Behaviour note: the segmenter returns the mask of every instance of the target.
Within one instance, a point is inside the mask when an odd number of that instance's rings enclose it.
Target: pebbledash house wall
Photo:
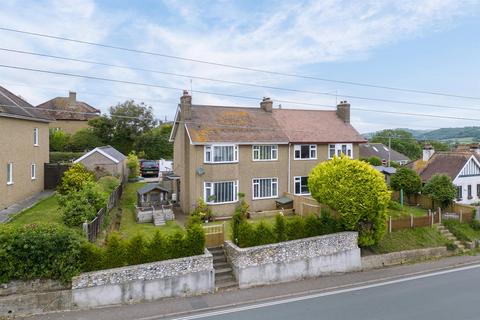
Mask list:
[[[357,232],[342,232],[338,233],[272,244],[246,248],[239,248],[230,241],[226,241],[224,246],[228,260],[232,266],[233,271],[240,288],[244,288],[316,277],[324,275],[360,270],[362,266]]]
[[[44,184],[44,163],[49,163],[49,134],[48,123],[43,122],[10,118],[4,117],[0,117],[0,144],[1,148],[0,157],[0,210],[22,200],[34,195],[43,190]],[[7,186],[7,163],[13,162],[13,184]],[[39,140],[38,146],[34,146],[34,128],[39,128]],[[31,165],[36,163],[36,179],[31,179]]]
[[[85,273],[72,279],[72,303],[81,308],[89,308],[110,305],[154,300],[166,297],[191,296],[214,292],[215,288],[215,277],[213,265],[213,256],[206,249],[204,254],[195,256],[157,262]]]
[[[178,130],[174,145],[174,159],[175,173],[181,177],[180,196],[180,203],[184,212],[191,212],[198,198],[204,198],[204,182],[239,180],[239,192],[244,193],[246,201],[252,211],[275,210],[275,198],[265,199],[253,199],[253,191],[252,182],[253,178],[278,178],[278,196],[280,197],[289,190],[288,186],[290,182],[290,192],[294,193],[294,176],[307,176],[318,163],[328,160],[328,144],[317,144],[317,160],[294,160],[294,144],[290,144],[290,180],[288,176],[289,146],[285,144],[278,144],[278,160],[270,161],[253,161],[252,154],[252,145],[239,145],[239,159],[238,163],[220,164],[210,164],[204,163],[204,145],[191,145],[183,127],[183,130]],[[215,204],[209,205],[216,216],[230,216],[234,212],[237,202],[225,204]],[[353,143],[353,158],[358,159],[359,155],[359,148],[358,143]],[[204,174],[200,176],[195,172],[200,167],[204,169]]]

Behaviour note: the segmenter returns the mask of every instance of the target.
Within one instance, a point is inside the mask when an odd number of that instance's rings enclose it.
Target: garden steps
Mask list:
[[[436,225],[438,231],[449,240],[453,242],[458,248],[459,251],[462,252],[462,253],[467,251],[467,250],[464,244],[460,241],[444,226],[440,224],[435,224],[435,227]]]
[[[162,226],[166,224],[165,219],[163,212],[154,211],[153,216],[153,221],[155,226]]]
[[[233,271],[231,267],[228,263],[226,257],[223,247],[217,247],[213,248],[208,248],[213,257],[213,264],[215,271],[215,284],[216,290],[226,290],[236,288],[239,286],[233,274]]]

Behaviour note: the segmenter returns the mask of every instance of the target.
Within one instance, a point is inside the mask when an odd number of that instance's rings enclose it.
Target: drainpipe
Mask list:
[[[291,153],[291,145],[289,142],[288,147],[288,188],[287,186],[288,193],[292,193],[290,192],[291,186]]]

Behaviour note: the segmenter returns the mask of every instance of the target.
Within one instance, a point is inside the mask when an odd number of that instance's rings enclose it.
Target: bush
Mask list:
[[[239,194],[240,201],[235,210],[235,212],[232,218],[232,222],[231,226],[232,230],[232,236],[233,242],[237,245],[239,245],[239,227],[242,222],[246,220],[249,206],[245,201],[244,198],[244,194]]]
[[[473,230],[477,231],[480,231],[480,221],[479,221],[475,219],[470,222],[470,226]]]
[[[140,174],[140,165],[139,160],[137,156],[134,151],[133,151],[129,153],[127,159],[127,166],[129,170],[128,178],[131,179],[137,178]]]
[[[186,240],[185,238],[186,245],[186,249],[185,253],[188,255],[194,255],[203,254],[205,246],[206,240],[204,231],[201,224],[196,223],[192,223],[186,230]]]
[[[196,202],[195,208],[190,215],[199,217],[202,221],[210,221],[212,217],[212,212],[210,208],[205,202],[202,198],[198,198]]]
[[[109,195],[112,191],[116,189],[120,184],[120,180],[116,177],[107,175],[100,178],[97,182],[103,192]]]
[[[84,272],[88,272],[103,269],[105,263],[104,258],[105,254],[105,250],[104,248],[91,243],[84,240],[81,247],[81,270]]]
[[[138,234],[131,238],[126,245],[126,263],[129,265],[134,265],[143,263],[148,261],[147,256],[147,250],[145,241],[142,235]]]
[[[63,195],[70,193],[79,191],[86,183],[95,181],[94,174],[88,170],[81,163],[77,163],[73,165],[64,173],[60,184],[57,188],[57,192]]]
[[[264,245],[267,244],[274,243],[276,242],[276,238],[273,230],[271,226],[263,222],[259,222],[253,229],[252,244],[254,246]]]
[[[382,165],[382,161],[379,157],[373,156],[361,160],[370,164],[371,165],[376,166],[380,166]]]
[[[0,282],[6,282],[16,279],[27,280],[40,278],[47,279],[58,279],[66,282],[81,271],[81,249],[82,239],[74,232],[64,227],[56,225],[33,224],[20,226],[12,225],[0,225]]]
[[[313,198],[335,210],[339,213],[341,222],[344,230],[359,231],[359,246],[369,246],[379,242],[388,229],[386,224],[387,218],[386,211],[390,198],[390,192],[385,183],[383,175],[366,163],[358,160],[352,160],[344,156],[340,158],[335,157],[330,161],[322,162],[315,167],[309,175],[308,186]]]
[[[167,252],[167,241],[163,235],[158,231],[154,234],[154,235],[150,242],[148,243],[146,247],[147,253],[147,261],[149,262],[160,261],[165,259],[168,257]]]
[[[70,137],[69,142],[67,146],[68,150],[75,151],[84,151],[93,149],[102,145],[102,141],[94,133],[90,128],[84,128],[86,129],[81,129],[76,132]]]
[[[61,152],[66,151],[68,145],[70,141],[70,135],[60,130],[49,129],[49,142],[50,150],[53,151]]]
[[[50,152],[49,155],[49,162],[52,163],[71,163],[75,160],[81,157],[84,153],[80,152]]]
[[[288,240],[294,240],[298,239],[305,238],[306,234],[305,233],[305,222],[303,218],[299,216],[295,216],[290,219],[287,222],[286,228],[287,232],[287,236]]]
[[[79,191],[58,197],[58,200],[65,225],[72,227],[76,227],[81,226],[83,222],[92,220],[100,209],[106,206],[107,199],[107,195],[101,191],[99,185],[88,181]]]
[[[406,194],[412,194],[420,192],[422,185],[421,179],[417,172],[411,169],[406,167],[401,167],[403,168],[398,169],[396,173],[392,176],[390,184],[393,190],[399,191],[403,189]]]
[[[282,242],[287,240],[286,225],[286,220],[284,216],[280,214],[277,214],[275,218],[275,223],[274,228],[275,238],[276,242]]]
[[[398,202],[391,200],[388,204],[388,208],[394,210],[398,211],[402,211],[403,209],[402,205]]]
[[[423,194],[440,203],[443,208],[447,207],[452,201],[455,197],[457,192],[456,189],[451,180],[450,177],[444,174],[435,174],[425,185],[422,190],[422,194]]]
[[[104,259],[105,262],[104,267],[109,268],[121,267],[126,265],[126,243],[120,238],[119,234],[114,232],[110,234],[110,235],[107,239],[107,245],[105,250]]]

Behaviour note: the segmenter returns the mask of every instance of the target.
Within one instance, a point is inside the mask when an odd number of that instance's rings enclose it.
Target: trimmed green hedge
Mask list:
[[[82,152],[50,152],[50,163],[70,163],[74,160],[80,157],[85,153]]]
[[[289,219],[280,214],[275,217],[275,223],[271,225],[261,222],[257,224],[252,224],[238,212],[234,216],[232,226],[233,241],[240,247],[249,247],[311,237],[327,234],[343,231],[337,220],[332,217],[326,210],[319,216],[311,214],[305,218],[299,216],[295,216]]]
[[[67,283],[72,277],[82,272],[98,270],[157,261],[203,254],[205,245],[205,236],[202,226],[197,223],[190,223],[184,232],[178,232],[168,236],[164,236],[158,231],[150,241],[145,240],[140,234],[128,240],[121,239],[119,235],[115,233],[110,236],[104,248],[88,242],[79,233],[58,225],[49,224],[27,225],[20,226],[14,225],[0,225],[0,284],[16,279],[25,280],[41,278],[46,279],[57,279]]]
[[[81,272],[81,248],[83,239],[76,233],[71,230],[61,226],[52,224],[38,224],[20,226],[19,225],[0,225],[0,282],[7,282],[14,279],[28,280],[29,279],[41,278],[58,279],[64,281],[68,281],[73,276]]]

